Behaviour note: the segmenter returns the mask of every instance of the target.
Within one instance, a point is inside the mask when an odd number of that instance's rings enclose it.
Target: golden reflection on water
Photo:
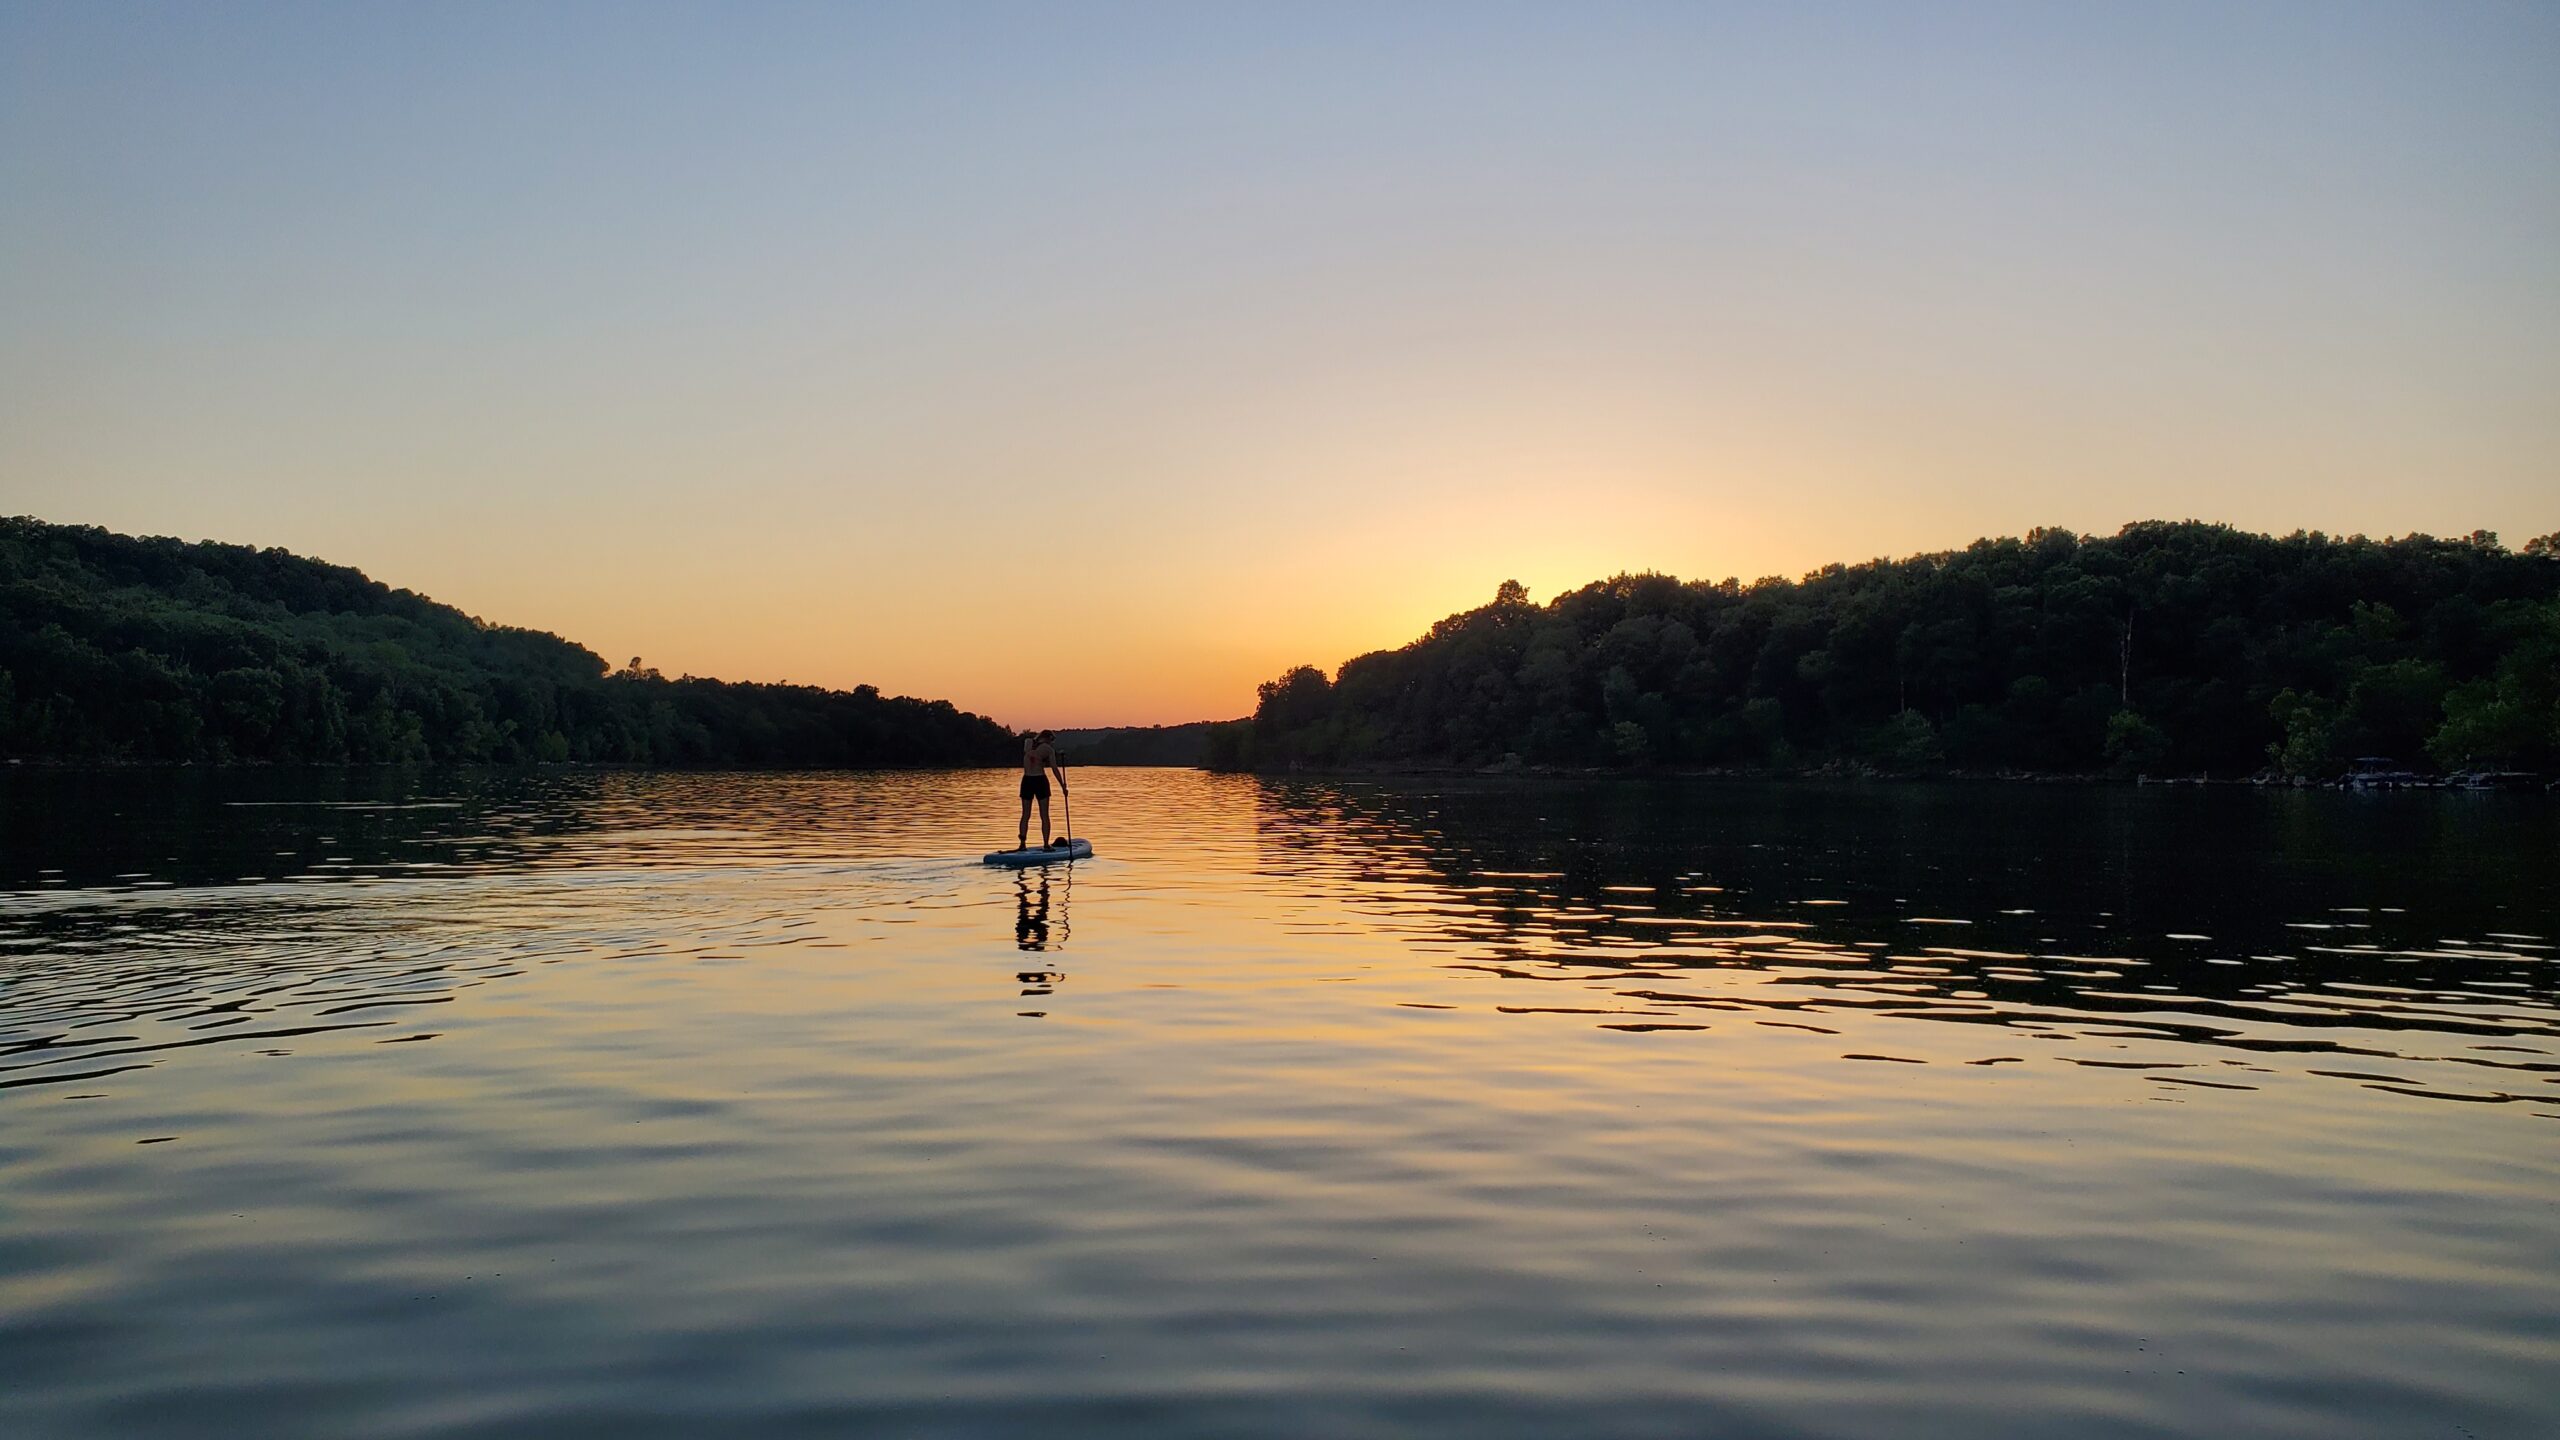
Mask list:
[[[1076,782],[1095,861],[1009,872],[972,863],[1009,819],[1003,775],[196,777],[146,793],[113,776],[12,792],[0,937],[0,1185],[0,1339],[48,1360],[16,1375],[17,1433],[123,1433],[213,1386],[253,1430],[308,1402],[348,1428],[466,1428],[435,1399],[460,1371],[522,1431],[713,1424],[1116,1433],[1904,1433],[2397,1434],[2446,1422],[2526,1434],[2553,1413],[2523,1356],[2560,1321],[2555,1002],[2547,808],[2238,793],[1456,781],[1294,782],[1167,772],[1089,772]]]

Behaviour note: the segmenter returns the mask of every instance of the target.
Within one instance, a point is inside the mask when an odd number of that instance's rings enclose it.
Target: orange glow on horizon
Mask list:
[[[1744,580],[2026,532],[2196,518],[2262,531],[2539,535],[2560,529],[2560,176],[2548,12],[2333,16],[2318,47],[2264,16],[2203,11],[2175,23],[2078,7],[1890,16],[1847,28],[1782,7],[1315,16],[1233,7],[1190,24],[823,8],[735,26],[698,14],[566,41],[558,20],[406,9],[312,24],[252,9],[157,28],[77,5],[0,18],[28,56],[0,117],[0,514],[284,548],[664,671],[943,697],[1017,726],[1173,722],[1240,715],[1279,670],[1400,644],[1517,578],[1539,599],[1625,570]]]

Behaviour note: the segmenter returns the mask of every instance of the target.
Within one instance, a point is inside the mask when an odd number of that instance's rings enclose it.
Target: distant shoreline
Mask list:
[[[2124,776],[2100,772],[2006,772],[1971,770],[1893,771],[1852,764],[1787,770],[1738,767],[1660,767],[1641,769],[1541,765],[1479,766],[1412,764],[1375,764],[1212,772],[1245,774],[1274,779],[1389,778],[1716,780],[1767,782],[1816,782],[2076,785],[2135,788],[2234,788],[2275,791],[2354,791],[2342,781],[2300,781],[2239,776]],[[2519,794],[2544,792],[2539,785],[2528,788],[2448,786],[2439,779],[2422,784],[2381,786],[2364,792],[2421,790]]]
[[[1192,764],[1077,763],[1069,756],[1069,769],[1120,770],[1162,769],[1273,780],[1366,780],[1407,779],[1800,782],[1999,784],[2125,788],[2200,788],[2359,793],[2422,791],[2476,794],[2546,794],[2544,787],[2471,787],[2433,782],[2359,789],[2340,782],[2306,782],[2218,776],[2120,776],[2103,773],[1947,771],[1892,771],[1848,765],[1785,770],[1732,767],[1658,767],[1643,769],[1543,765],[1371,764],[1235,770]],[[1012,763],[827,766],[578,761],[555,762],[227,761],[21,757],[0,759],[0,773],[135,773],[195,772],[227,775],[360,772],[373,774],[445,772],[739,774],[916,774],[964,772],[1011,773]]]

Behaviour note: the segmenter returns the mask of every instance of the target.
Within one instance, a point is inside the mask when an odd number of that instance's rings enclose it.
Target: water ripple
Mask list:
[[[2227,792],[1524,781],[1308,781],[1109,771],[1076,780],[1097,860],[1012,874],[971,862],[1010,834],[1005,775],[0,774],[0,1433],[55,1436],[828,1433],[1184,1435],[2319,1436],[2560,1433],[2546,1362],[2560,1296],[2560,1002],[2554,812],[2535,797],[2408,799]]]

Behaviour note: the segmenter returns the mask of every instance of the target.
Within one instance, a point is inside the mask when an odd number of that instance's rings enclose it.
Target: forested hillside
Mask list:
[[[2456,540],[2264,536],[2206,523],[2144,522],[2099,539],[2049,529],[1942,553],[1829,567],[1799,580],[1684,582],[1665,575],[1622,575],[1537,604],[1507,582],[1490,605],[1445,619],[1410,645],[1349,660],[1334,678],[1304,666],[1262,686],[1256,716],[1215,736],[1213,762],[1236,767],[1386,763],[1485,764],[1515,754],[1527,763],[1779,767],[1849,761],[1897,771],[1968,770],[2334,775],[2356,755],[2443,766],[2552,766],[2560,742],[2560,536],[2510,551],[2487,533]]]
[[[1005,763],[1014,749],[1004,728],[942,702],[795,686],[663,678],[636,665],[611,674],[601,657],[551,634],[491,624],[344,568],[269,549],[146,538],[19,518],[0,521],[0,755],[73,760],[365,762],[428,763],[583,761],[694,765],[899,766]]]
[[[1207,758],[1210,733],[1222,722],[1196,721],[1177,724],[1141,727],[1113,727],[1058,731],[1057,738],[1062,757],[1071,765],[1200,767]]]

